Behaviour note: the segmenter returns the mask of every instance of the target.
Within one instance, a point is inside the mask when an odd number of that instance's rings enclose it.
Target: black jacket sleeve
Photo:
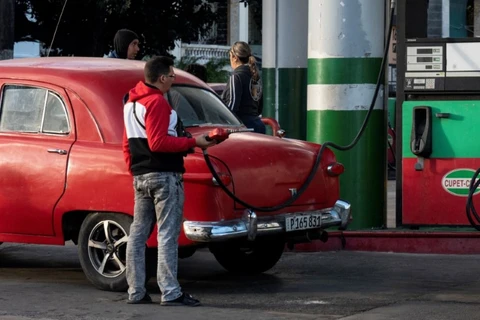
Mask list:
[[[222,95],[222,99],[229,109],[236,113],[239,111],[240,104],[242,96],[242,89],[243,91],[241,80],[239,74],[233,73],[230,77],[229,81],[227,83],[225,91]]]

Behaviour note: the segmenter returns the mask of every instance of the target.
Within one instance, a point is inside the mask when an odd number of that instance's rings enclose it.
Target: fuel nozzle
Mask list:
[[[222,128],[216,128],[208,133],[208,135],[204,138],[208,141],[211,141],[216,140],[218,144],[219,143],[227,139],[228,139],[229,135],[233,133],[246,132],[252,132],[255,130],[252,128],[230,129]]]

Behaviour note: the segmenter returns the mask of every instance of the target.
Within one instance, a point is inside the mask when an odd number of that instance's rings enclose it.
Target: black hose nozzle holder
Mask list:
[[[417,106],[413,108],[412,121],[412,128],[411,135],[410,146],[412,153],[419,157],[419,161],[416,163],[415,168],[418,172],[419,171],[423,170],[423,166],[424,158],[428,158],[432,152],[432,112],[431,107],[427,106]]]

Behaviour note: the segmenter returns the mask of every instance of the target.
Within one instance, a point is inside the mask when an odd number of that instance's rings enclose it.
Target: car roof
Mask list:
[[[81,82],[81,85],[85,85],[84,81],[89,75],[106,72],[103,76],[105,80],[118,80],[119,74],[124,74],[135,73],[143,76],[143,68],[146,61],[141,61],[122,59],[90,57],[41,57],[39,58],[26,58],[20,59],[0,60],[1,75],[9,78],[8,73],[12,76],[25,74],[29,74],[29,79],[45,79],[45,76],[49,76],[53,79],[59,77],[64,80],[66,76],[70,81],[77,82]],[[203,83],[185,71],[174,68],[175,72],[180,83],[204,87]],[[32,69],[35,69],[35,75],[31,74]]]
[[[123,112],[116,112],[123,107],[122,100],[125,94],[139,82],[144,79],[143,69],[146,61],[139,61],[123,59],[79,57],[42,57],[40,58],[31,58],[4,60],[0,61],[0,79],[25,80],[45,83],[70,90],[79,95],[89,108],[97,120],[106,141],[115,142],[121,141],[123,130]],[[174,85],[190,85],[211,90],[205,83],[185,71],[174,69],[176,77]],[[120,129],[118,123],[122,124]]]

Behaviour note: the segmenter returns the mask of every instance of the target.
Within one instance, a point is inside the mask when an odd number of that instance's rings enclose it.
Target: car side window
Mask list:
[[[62,101],[58,96],[49,91],[45,107],[45,114],[42,132],[53,133],[68,133],[69,129],[68,118],[66,112],[65,107]]]
[[[65,107],[60,97],[46,89],[27,86],[11,85],[4,86],[0,108],[0,131],[9,131],[35,133],[51,133],[64,134],[69,132],[69,128],[68,119]]]
[[[185,126],[190,126],[206,124],[237,125],[241,124],[234,114],[230,111],[216,94],[208,90],[200,88],[188,86],[183,86],[179,85],[171,88],[167,94],[168,99],[170,104],[182,120]]]
[[[199,122],[199,117],[195,109],[183,95],[174,89],[170,89],[167,95],[167,99],[172,107],[177,113],[182,121],[188,120],[187,121]]]
[[[0,123],[0,131],[7,131],[34,132],[39,132],[40,129],[45,98],[47,90],[38,88],[12,85],[7,85],[4,89],[1,108]]]

